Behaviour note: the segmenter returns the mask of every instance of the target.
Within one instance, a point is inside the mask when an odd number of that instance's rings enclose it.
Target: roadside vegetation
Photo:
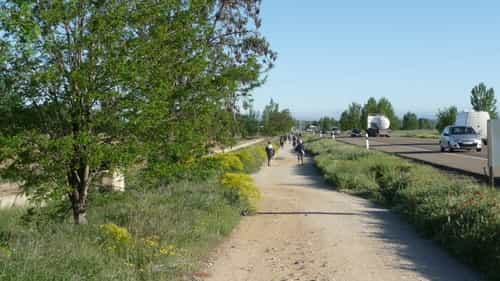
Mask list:
[[[472,265],[485,274],[492,280],[500,280],[500,217],[500,192],[466,177],[455,177],[429,166],[418,164],[390,155],[375,151],[368,151],[361,148],[324,139],[325,140],[311,140],[306,144],[307,150],[315,156],[315,162],[327,181],[336,189],[368,198],[394,210],[415,226],[423,236],[438,242],[463,261]]]
[[[247,174],[259,168],[264,158],[263,147],[242,150],[227,156],[207,157],[214,148],[234,145],[237,139],[264,135],[273,136],[289,130],[293,122],[289,109],[282,109],[273,101],[261,118],[252,108],[252,91],[262,85],[278,56],[259,31],[262,24],[260,1],[233,0],[193,1],[57,1],[8,1],[0,1],[0,179],[16,184],[31,201],[30,210],[0,210],[0,280],[174,280],[184,272],[189,272],[213,244],[232,229],[240,215],[254,211],[260,194]],[[101,190],[103,176],[116,174],[125,175],[125,193],[112,193]]]
[[[61,208],[68,210],[69,206],[51,202],[47,206],[28,210],[12,209],[0,211],[0,280],[13,281],[121,280],[182,280],[183,276],[194,272],[209,252],[239,221],[241,214],[250,214],[256,210],[260,194],[249,173],[257,171],[265,159],[264,144],[260,144],[234,152],[207,157],[191,165],[191,173],[180,176],[176,183],[167,183],[161,179],[145,180],[141,170],[127,175],[128,182],[126,192],[93,192],[89,197],[89,225],[74,225],[66,212],[61,212]]]

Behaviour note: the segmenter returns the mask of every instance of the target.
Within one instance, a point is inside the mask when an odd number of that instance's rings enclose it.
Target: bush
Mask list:
[[[260,191],[254,182],[252,177],[246,174],[236,173],[227,173],[222,176],[221,181],[222,185],[226,188],[225,195],[233,202],[238,202],[242,207],[242,213],[254,213],[257,209],[257,205],[261,197]]]
[[[230,172],[240,172],[244,170],[244,165],[243,163],[238,156],[238,155],[232,153],[229,153],[225,154],[219,154],[213,157],[218,161],[220,161],[220,164],[223,171]]]
[[[234,152],[237,157],[239,157],[244,166],[244,172],[249,174],[258,171],[267,157],[265,151],[263,144],[258,144],[253,146],[242,149],[238,151]],[[276,150],[278,146],[274,144]]]
[[[107,244],[111,246],[127,247],[132,241],[132,237],[126,228],[124,228],[112,223],[108,223],[100,225],[100,229],[102,233],[101,240],[103,244]]]
[[[500,192],[486,187],[466,178],[452,178],[447,174],[428,166],[413,163],[403,159],[374,151],[368,151],[361,148],[328,140],[307,142],[307,149],[315,155],[315,163],[323,173],[327,181],[333,183],[336,188],[364,194],[402,214],[407,220],[416,225],[418,230],[425,236],[436,240],[458,257],[486,273],[493,280],[500,280],[500,226]]]

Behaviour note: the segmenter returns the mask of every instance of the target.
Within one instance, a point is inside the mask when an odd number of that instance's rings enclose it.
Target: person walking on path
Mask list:
[[[295,148],[296,154],[297,152],[297,157],[298,163],[302,165],[304,164],[304,160],[303,160],[305,153],[305,149],[304,144],[302,140],[303,139],[299,139],[299,140]]]
[[[267,146],[266,147],[267,162],[268,167],[269,167],[271,163],[271,159],[273,158],[275,151],[273,147],[271,142],[269,141]]]

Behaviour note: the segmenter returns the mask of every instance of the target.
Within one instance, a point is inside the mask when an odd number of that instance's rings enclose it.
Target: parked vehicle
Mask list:
[[[356,128],[352,129],[350,136],[353,137],[362,137],[362,131],[360,129]]]
[[[484,144],[487,144],[487,138],[488,140],[487,131],[487,124],[489,119],[490,121],[490,116],[488,112],[465,111],[457,114],[456,123],[455,121],[455,126],[462,126],[471,127],[480,135],[482,140]]]
[[[369,115],[367,119],[367,132],[370,137],[374,137],[383,136],[389,137],[390,135],[390,129],[389,131],[390,125],[390,120],[385,116],[380,114],[376,114],[374,115]]]
[[[441,152],[447,151],[451,152],[455,150],[471,150],[475,149],[479,153],[482,149],[482,142],[481,137],[472,127],[468,126],[447,126],[443,131],[439,142],[440,146]]]

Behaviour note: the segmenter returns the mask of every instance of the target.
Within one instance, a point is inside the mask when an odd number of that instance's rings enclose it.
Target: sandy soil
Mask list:
[[[271,167],[264,167],[255,177],[257,184],[261,187],[264,197],[259,213],[255,216],[245,218],[229,238],[216,251],[211,262],[207,263],[207,270],[196,275],[195,280],[218,281],[283,281],[287,280],[308,281],[361,281],[422,280],[467,281],[480,280],[479,276],[452,258],[432,242],[418,237],[414,229],[392,213],[376,206],[365,200],[328,189],[312,165],[312,160],[307,158],[305,166],[298,166],[289,147],[279,152]]]

